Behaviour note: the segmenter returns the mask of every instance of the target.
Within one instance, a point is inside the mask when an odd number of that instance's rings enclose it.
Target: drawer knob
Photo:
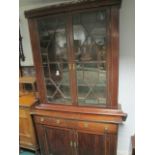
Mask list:
[[[105,130],[106,133],[108,130],[108,126],[106,126],[104,130]]]
[[[84,123],[84,127],[87,128],[88,128],[88,123]]]
[[[42,123],[44,120],[44,118],[42,116],[40,120]]]
[[[60,124],[60,120],[58,118],[56,121],[57,124]]]

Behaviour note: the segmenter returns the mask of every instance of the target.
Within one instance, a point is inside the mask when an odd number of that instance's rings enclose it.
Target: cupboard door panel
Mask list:
[[[49,155],[72,155],[71,138],[71,132],[72,131],[58,128],[55,128],[45,127],[46,137],[48,148]]]
[[[76,140],[78,144],[77,151],[78,151],[78,155],[116,155],[117,139],[117,134],[106,134],[106,133],[102,135],[92,134],[88,133],[78,132],[76,135]]]
[[[52,127],[42,126],[44,125],[39,125],[37,124],[38,137],[40,146],[41,152],[42,155],[73,155],[73,150],[71,138],[72,134],[71,130],[64,129]]]
[[[78,155],[108,155],[104,152],[106,151],[105,148],[105,141],[104,136],[100,135],[91,134],[87,133],[78,132]]]
[[[39,143],[40,151],[41,155],[48,155],[46,142],[45,135],[45,130],[43,125],[36,124],[36,127],[37,135]]]

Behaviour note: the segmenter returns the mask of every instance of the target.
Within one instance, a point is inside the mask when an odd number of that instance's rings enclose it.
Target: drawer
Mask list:
[[[116,133],[117,131],[117,125],[114,124],[104,123],[88,122],[86,121],[78,121],[78,129],[80,130],[93,132],[97,133],[101,133],[102,134],[106,132],[109,133]]]
[[[36,123],[44,124],[45,125],[62,127],[69,128],[75,128],[75,127],[77,123],[73,120],[71,120],[59,118],[45,117],[35,116],[34,120],[35,120]]]

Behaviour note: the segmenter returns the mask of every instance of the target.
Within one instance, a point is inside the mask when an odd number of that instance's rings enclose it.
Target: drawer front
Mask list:
[[[69,128],[74,128],[76,126],[76,122],[72,120],[62,119],[63,118],[58,118],[44,117],[36,116],[35,118],[35,122],[41,124],[43,124],[51,126],[55,126]]]
[[[78,124],[78,129],[80,130],[92,132],[100,134],[100,133],[102,134],[106,132],[109,133],[116,133],[117,131],[117,125],[113,124],[103,123],[90,122],[84,121],[79,121]]]
[[[66,128],[70,128],[83,131],[95,133],[102,134],[105,132],[110,133],[116,133],[117,131],[117,127],[118,129],[117,125],[113,124],[105,123],[99,123],[87,121],[74,120],[59,118],[46,117],[42,116],[44,117],[38,116],[33,117],[35,118],[35,122],[41,124],[47,125],[50,126],[54,126]]]

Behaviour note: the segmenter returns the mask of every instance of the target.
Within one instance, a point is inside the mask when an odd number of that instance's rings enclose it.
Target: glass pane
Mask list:
[[[70,85],[69,81],[68,68],[68,64],[66,63],[51,63],[49,67],[45,65],[44,67],[45,83],[46,83],[47,95],[48,102],[55,102],[59,103],[64,102],[62,103],[70,102],[71,99],[70,94],[70,89],[69,85]]]
[[[51,103],[57,103],[62,104],[60,103],[70,104],[71,100],[70,91],[70,82],[69,78],[68,61],[68,53],[66,39],[66,17],[64,16],[55,16],[57,17],[52,17],[38,20],[38,24],[40,41],[41,52],[44,75],[44,79],[46,87],[46,93],[47,101]]]
[[[73,18],[73,27],[74,41],[75,59],[77,75],[78,99],[79,105],[89,105],[102,106],[106,104],[106,49],[107,51],[106,42],[106,13],[105,9],[100,11],[96,11],[76,14]]]
[[[74,44],[76,61],[100,61],[105,60],[106,50],[106,16],[105,11],[97,11],[93,12],[90,12],[74,15],[73,20],[74,40]]]
[[[79,105],[97,105],[102,106],[100,105],[106,104],[106,72],[104,69],[104,63],[87,63],[79,62],[81,63],[77,63],[77,76],[78,94],[78,99]]]
[[[67,51],[66,34],[66,18],[63,16],[55,16],[57,17],[53,17],[40,20],[38,22],[39,33],[40,39],[41,53],[43,57],[43,61],[47,62],[47,61],[46,57],[48,53],[48,58],[50,62],[57,61],[67,61],[68,57]]]

